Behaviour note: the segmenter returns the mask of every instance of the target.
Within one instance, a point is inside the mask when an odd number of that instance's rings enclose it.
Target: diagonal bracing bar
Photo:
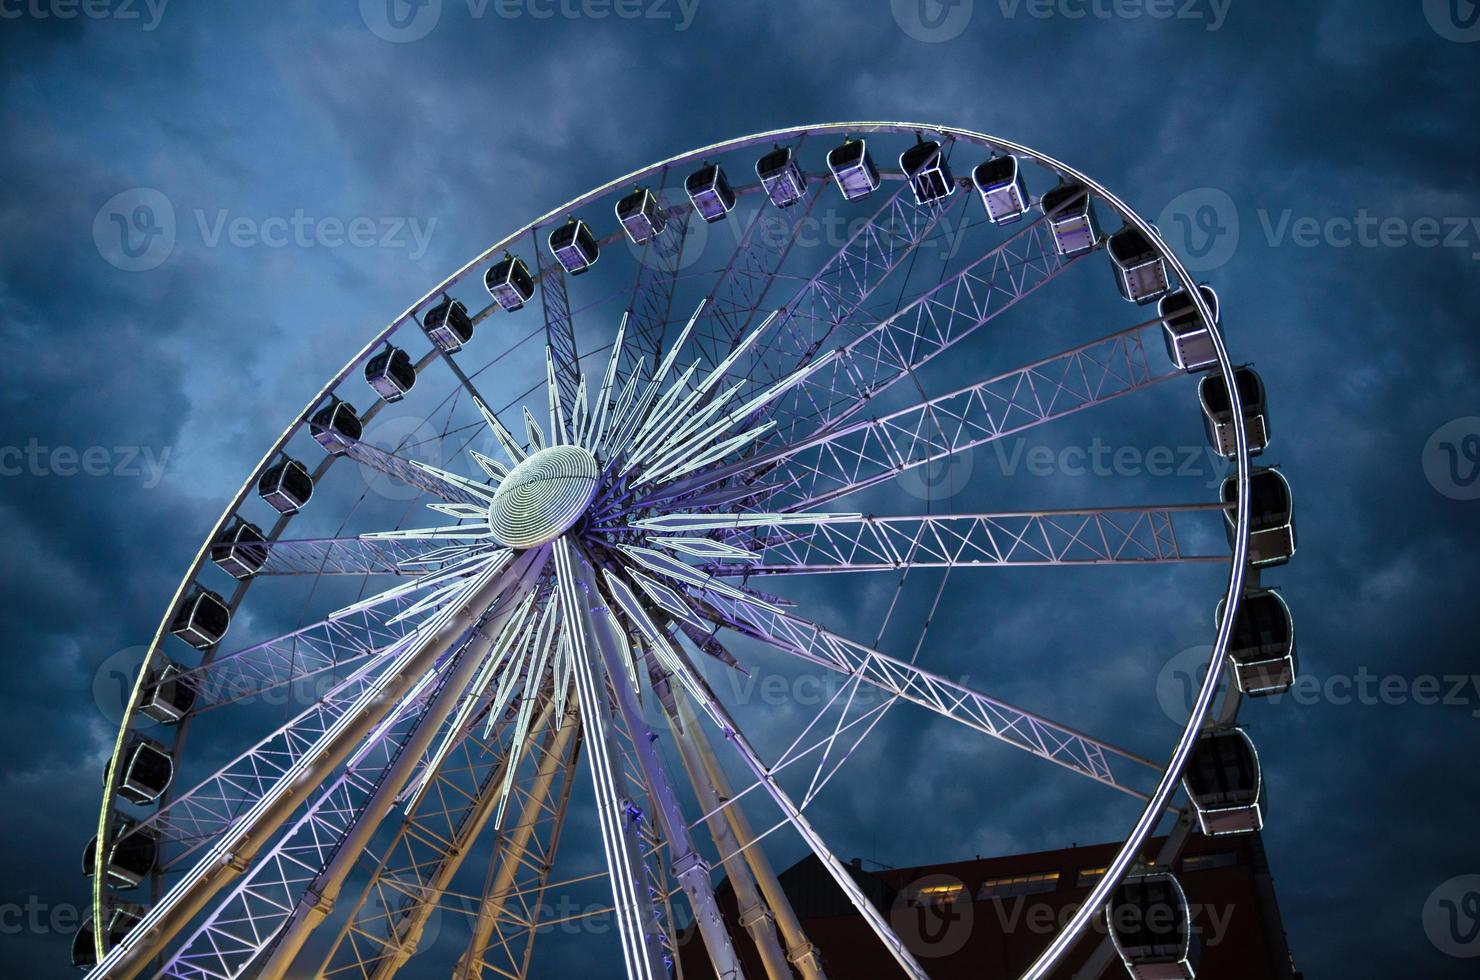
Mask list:
[[[763,608],[711,594],[707,602],[729,621],[722,624],[815,665],[857,679],[979,731],[1012,746],[1138,798],[1147,799],[1146,793],[1127,779],[1125,773],[1146,771],[1159,776],[1161,769],[1153,761],[905,662],[783,611]]]

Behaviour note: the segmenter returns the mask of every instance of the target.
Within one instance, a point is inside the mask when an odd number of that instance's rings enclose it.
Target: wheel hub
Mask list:
[[[534,547],[554,540],[575,525],[594,499],[599,483],[599,466],[589,451],[573,445],[556,445],[536,452],[514,467],[500,485],[489,508],[489,527],[494,537],[505,546],[518,549]]]

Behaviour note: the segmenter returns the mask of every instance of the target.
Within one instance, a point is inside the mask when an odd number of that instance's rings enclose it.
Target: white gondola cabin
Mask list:
[[[351,404],[331,395],[331,401],[311,417],[309,426],[312,437],[330,454],[340,454],[357,442],[363,434],[363,426],[357,413]]]
[[[474,330],[474,325],[464,303],[444,297],[444,300],[432,308],[424,315],[422,323],[423,329],[433,344],[445,353],[457,353],[471,340]]]
[[[1250,530],[1247,560],[1252,566],[1260,567],[1284,564],[1295,553],[1296,541],[1290,486],[1282,473],[1275,469],[1257,468],[1250,473]],[[1235,517],[1233,506],[1237,502],[1238,490],[1236,478],[1230,475],[1222,485],[1221,498],[1225,506],[1225,527],[1231,547],[1235,536]]]
[[[899,161],[901,169],[909,181],[916,202],[922,205],[935,204],[948,198],[955,190],[955,183],[940,142],[931,140],[920,140],[901,154]]]
[[[484,278],[485,288],[504,311],[513,312],[522,308],[534,294],[535,282],[525,262],[520,258],[506,253],[502,259],[489,268]],[[471,322],[468,329],[471,336]]]
[[[599,245],[589,226],[581,219],[572,217],[566,223],[554,229],[548,237],[548,245],[551,252],[566,272],[573,276],[582,275],[594,265],[599,255]]]
[[[1029,192],[1017,158],[1011,155],[999,155],[991,158],[978,165],[972,172],[972,181],[982,200],[989,219],[996,224],[1008,224],[1019,220],[1030,208]]]
[[[135,888],[150,876],[156,865],[159,851],[159,837],[149,829],[136,829],[139,822],[120,814],[115,821],[107,849],[106,870],[109,882],[120,888]],[[83,875],[90,877],[96,872],[96,839],[95,835],[87,844],[82,854]]]
[[[1077,254],[1093,248],[1098,244],[1100,235],[1092,200],[1087,188],[1077,183],[1062,183],[1044,194],[1041,203],[1058,253],[1065,256]]]
[[[1259,759],[1252,741],[1242,728],[1228,728],[1204,732],[1199,738],[1184,772],[1183,785],[1197,813],[1202,834],[1209,836],[1223,836],[1256,832],[1263,828],[1262,795],[1262,776]]]
[[[638,187],[617,202],[615,209],[618,220],[632,244],[641,246],[661,235],[667,224],[667,218],[656,195],[650,189]]]
[[[1298,670],[1293,618],[1286,602],[1277,592],[1257,589],[1246,594],[1240,601],[1232,632],[1228,653],[1240,692],[1246,696],[1259,697],[1286,692],[1293,686]],[[1216,616],[1217,623],[1221,624],[1225,603],[1220,600]]]
[[[405,350],[388,345],[384,349],[370,358],[366,363],[365,376],[367,382],[380,398],[389,403],[400,401],[413,387],[417,379],[415,367],[411,357]]]
[[[135,735],[125,748],[119,760],[120,770],[117,787],[118,794],[128,801],[142,806],[157,800],[168,788],[174,776],[173,759],[165,748],[152,740]]]
[[[167,662],[160,668],[153,670],[143,691],[139,710],[148,717],[163,724],[176,724],[193,708],[197,696],[195,688],[180,677],[184,669],[172,662]]]
[[[777,207],[784,208],[793,205],[804,196],[806,185],[805,177],[796,161],[791,147],[779,146],[756,162],[756,173],[771,202]]]
[[[1194,980],[1201,947],[1192,926],[1190,909],[1184,892],[1174,875],[1162,872],[1129,875],[1113,892],[1105,910],[1108,929],[1113,944],[1128,972],[1136,980]]]
[[[246,579],[257,573],[266,562],[268,554],[265,537],[257,526],[238,518],[232,525],[224,529],[211,546],[211,560],[220,568],[236,579]]]
[[[867,149],[866,140],[845,139],[843,143],[829,151],[827,158],[828,167],[846,201],[854,201],[863,198],[874,191],[880,184],[880,174]]]
[[[107,925],[107,937],[105,948],[114,948],[144,918],[145,908],[132,902],[112,905],[104,914]],[[74,935],[71,953],[72,963],[75,968],[86,971],[96,966],[94,921],[90,914]]]
[[[1165,295],[1170,285],[1165,261],[1151,242],[1135,227],[1126,227],[1110,236],[1107,242],[1107,249],[1115,276],[1117,288],[1124,299],[1139,304],[1150,303]]]
[[[281,514],[293,514],[307,504],[312,495],[314,486],[312,476],[303,464],[291,458],[285,458],[261,474],[258,485],[258,495]]]
[[[1210,333],[1199,315],[1189,290],[1180,289],[1162,297],[1158,304],[1158,315],[1163,321],[1164,338],[1169,357],[1178,368],[1189,373],[1201,370],[1216,364],[1216,350]],[[1203,285],[1198,287],[1213,316],[1214,324],[1219,323],[1220,310],[1218,296],[1211,286]]]
[[[686,193],[695,211],[709,224],[723,219],[735,206],[736,196],[722,168],[716,164],[707,164],[688,176],[685,182]]]
[[[230,624],[230,610],[224,599],[213,591],[197,586],[195,590],[180,604],[171,622],[169,631],[197,649],[205,650],[219,642],[226,632]]]
[[[1236,444],[1233,423],[1234,414],[1227,385],[1221,373],[1205,375],[1199,382],[1198,395],[1204,417],[1205,431],[1210,445],[1223,456],[1230,459],[1236,457]],[[1265,388],[1259,375],[1247,365],[1234,368],[1234,384],[1241,403],[1249,451],[1250,455],[1258,455],[1268,446],[1270,439]]]

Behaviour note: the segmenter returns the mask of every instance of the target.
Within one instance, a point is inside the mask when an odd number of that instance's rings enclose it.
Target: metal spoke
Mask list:
[[[808,662],[868,683],[1032,754],[1134,796],[1147,799],[1146,793],[1128,783],[1112,760],[1118,759],[1160,774],[1161,768],[1150,760],[1000,700],[978,692],[787,613],[760,609],[753,605],[711,596],[709,601],[726,618],[722,623]]]
[[[653,506],[736,475],[785,463],[783,480],[766,503],[777,510],[810,508],[896,477],[902,471],[933,462],[1180,376],[1181,371],[1153,366],[1145,347],[1154,337],[1160,321],[1150,321],[939,397],[935,397],[877,418],[859,420],[776,449],[681,480],[641,501]]]

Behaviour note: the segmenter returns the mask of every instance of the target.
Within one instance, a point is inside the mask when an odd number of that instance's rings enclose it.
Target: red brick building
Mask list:
[[[1016,980],[1060,926],[1078,908],[1117,848],[1107,844],[903,869],[867,869],[854,860],[849,871],[934,980]],[[1258,835],[1218,838],[1194,836],[1173,871],[1185,891],[1201,953],[1196,971],[1200,980],[1299,980],[1289,951],[1262,842]],[[867,980],[900,977],[900,971],[816,859],[809,857],[781,874],[781,882],[811,942],[817,946],[831,980]],[[718,897],[748,977],[766,977],[749,937],[737,926],[734,893],[722,885]],[[680,939],[682,975],[690,980],[713,976],[701,941],[691,926]],[[1095,934],[1081,941],[1057,976],[1070,980],[1106,934],[1105,917],[1095,916]],[[1118,979],[1127,975],[1117,956],[1102,976]],[[1156,839],[1146,849],[1154,854],[1162,842]]]

